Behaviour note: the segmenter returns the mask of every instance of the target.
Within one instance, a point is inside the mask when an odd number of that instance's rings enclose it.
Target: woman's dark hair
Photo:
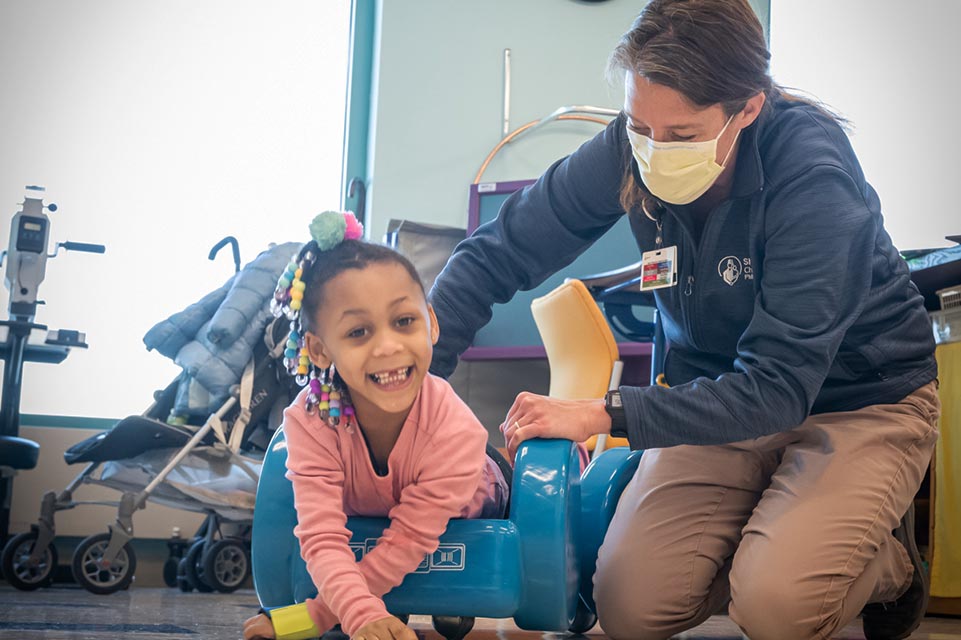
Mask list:
[[[300,317],[300,322],[304,331],[312,331],[314,319],[323,301],[325,284],[344,271],[351,269],[362,269],[372,264],[397,264],[404,268],[423,293],[424,287],[416,268],[405,256],[388,247],[359,240],[345,240],[328,251],[320,251],[314,241],[309,242],[301,250],[296,261],[300,262],[308,250],[316,257],[312,265],[305,268],[301,277],[305,284],[305,288]]]
[[[629,72],[678,91],[698,108],[720,104],[726,117],[730,117],[743,109],[750,98],[762,91],[766,94],[768,103],[779,94],[794,100],[811,101],[784,93],[783,89],[774,83],[769,72],[770,55],[761,24],[747,0],[651,0],[613,50],[609,60],[608,71],[612,80]],[[620,192],[621,205],[629,212],[650,196],[635,180],[628,161]],[[841,120],[821,105],[811,102],[836,119]]]

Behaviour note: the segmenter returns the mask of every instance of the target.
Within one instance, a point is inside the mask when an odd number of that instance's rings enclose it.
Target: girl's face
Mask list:
[[[406,417],[427,374],[432,356],[432,348],[439,336],[439,328],[432,307],[427,303],[422,290],[402,265],[393,262],[373,263],[362,269],[348,269],[324,284],[323,301],[314,320],[316,332],[307,332],[306,343],[312,362],[322,369],[333,363],[349,389],[354,407],[362,421]]]

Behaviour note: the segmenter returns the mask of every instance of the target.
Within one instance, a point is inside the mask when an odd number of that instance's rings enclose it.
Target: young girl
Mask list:
[[[417,640],[412,630],[386,610],[382,597],[435,550],[450,518],[501,517],[506,509],[508,487],[496,463],[486,456],[487,431],[444,380],[427,373],[440,330],[416,270],[408,260],[389,248],[360,241],[362,228],[351,213],[324,212],[309,225],[313,240],[303,247],[280,280],[275,297],[275,314],[285,314],[292,322],[284,364],[305,388],[285,413],[283,426],[288,447],[288,476],[292,482],[298,519],[295,533],[319,596],[304,603],[258,615],[244,622],[244,639],[313,638],[340,622],[345,633],[358,640]],[[389,517],[391,522],[373,550],[356,563],[346,523],[348,516]]]

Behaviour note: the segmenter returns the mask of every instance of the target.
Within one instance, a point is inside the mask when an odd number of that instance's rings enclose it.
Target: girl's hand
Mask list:
[[[610,433],[611,422],[602,399],[570,400],[562,400],[525,392],[521,392],[516,398],[500,428],[504,435],[510,461],[514,460],[518,446],[524,441],[533,438],[561,438],[580,443],[595,434]]]
[[[276,637],[272,623],[270,619],[267,615],[261,613],[248,619],[244,622],[243,635],[244,640],[272,640]]]
[[[351,638],[351,640],[418,640],[414,631],[397,618],[393,616],[388,616],[365,625],[356,631]]]

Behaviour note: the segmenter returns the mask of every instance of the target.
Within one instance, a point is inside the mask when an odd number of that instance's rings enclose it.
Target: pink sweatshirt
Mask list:
[[[387,476],[376,475],[363,434],[356,426],[332,428],[304,410],[304,391],[285,412],[283,424],[288,448],[287,475],[293,485],[298,524],[295,529],[310,576],[318,590],[318,597],[306,602],[312,620],[322,633],[339,622],[350,636],[365,624],[389,616],[381,597],[398,584],[436,549],[450,518],[499,517],[507,503],[508,490],[504,478],[494,462],[486,456],[487,431],[444,379],[427,375],[388,460]],[[391,522],[374,549],[357,562],[348,544],[351,535],[345,524],[348,516],[389,517]]]

